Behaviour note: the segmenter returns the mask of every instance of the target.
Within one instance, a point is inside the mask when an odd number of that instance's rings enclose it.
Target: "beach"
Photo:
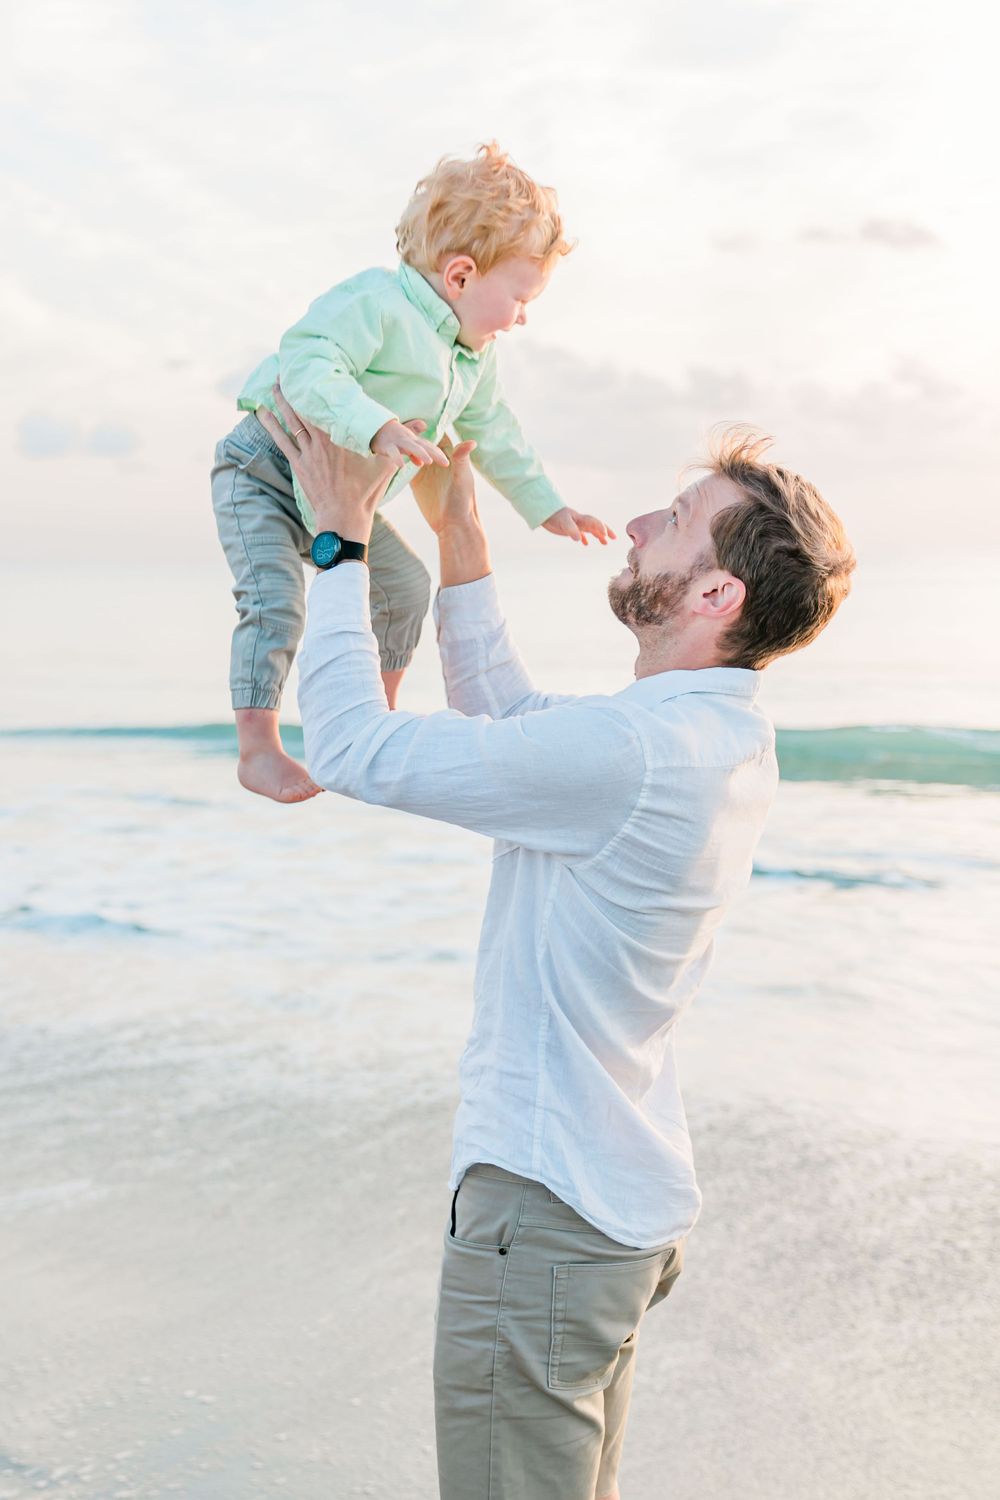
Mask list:
[[[178,724],[149,729],[8,731],[0,741],[5,781],[4,1018],[0,1143],[0,1244],[4,1287],[2,1499],[48,1491],[77,1500],[182,1495],[193,1498],[435,1495],[430,1358],[458,1056],[469,1024],[474,953],[489,871],[489,844],[470,833],[326,795],[292,816],[236,786],[229,728]],[[755,878],[724,929],[708,983],[679,1028],[679,1062],[705,1204],[675,1293],[645,1320],[621,1483],[625,1500],[905,1496],[986,1500],[1000,1455],[991,1412],[997,1389],[992,1261],[1000,1139],[991,1066],[996,1029],[992,912],[1000,889],[1000,799],[989,787],[1000,736],[935,730],[939,780],[914,781],[904,733],[895,767],[877,733],[847,759],[867,775],[844,774],[839,739],[816,728],[784,737],[786,776],[757,856]]]

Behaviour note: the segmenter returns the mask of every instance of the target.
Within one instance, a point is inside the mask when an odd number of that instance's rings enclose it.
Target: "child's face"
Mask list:
[[[445,269],[444,276],[449,300],[460,323],[459,341],[471,350],[481,350],[501,332],[509,332],[514,326],[526,324],[526,306],[544,291],[551,275],[552,265],[544,268],[539,261],[514,255],[500,262],[484,275],[480,275],[473,262],[466,257],[456,258]],[[460,260],[465,262],[465,268],[456,276],[454,272]]]

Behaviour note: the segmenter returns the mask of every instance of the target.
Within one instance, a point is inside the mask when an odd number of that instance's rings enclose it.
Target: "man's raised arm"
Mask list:
[[[367,569],[361,561],[346,561],[317,576],[310,589],[307,627],[300,659],[300,702],[309,771],[319,785],[355,798],[454,823],[495,838],[574,859],[586,859],[597,853],[625,822],[638,801],[646,773],[644,747],[628,718],[611,702],[573,703],[502,719],[447,710],[426,716],[388,710],[380,675],[377,644],[370,628]],[[325,434],[280,407],[297,444],[268,412],[260,419],[291,460],[321,524],[349,540],[368,542],[373,514],[392,470],[383,462],[364,459],[332,444]],[[485,539],[472,526],[445,538],[452,592],[480,586],[490,577]]]
[[[441,586],[433,608],[448,704],[466,715],[484,714],[497,718],[572,702],[572,695],[537,693],[508,629],[500,607],[486,536],[479,515],[469,455],[475,444],[466,441],[454,449],[446,439],[441,445],[451,460],[450,470],[427,468],[415,478],[412,487],[420,509],[438,538]]]

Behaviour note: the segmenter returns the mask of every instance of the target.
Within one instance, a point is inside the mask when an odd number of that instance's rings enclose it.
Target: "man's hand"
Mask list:
[[[411,488],[422,514],[433,531],[439,536],[446,526],[460,526],[479,519],[475,496],[474,477],[469,456],[476,446],[474,441],[461,442],[456,448],[445,435],[440,444],[449,466],[446,471],[430,466],[414,477]]]
[[[491,572],[489,549],[478,511],[470,455],[476,444],[468,440],[454,446],[446,435],[442,440],[442,447],[450,462],[448,470],[430,466],[414,477],[411,487],[423,516],[438,538],[440,561],[440,581],[442,589],[482,579]]]
[[[279,386],[275,384],[273,391],[275,402],[288,430],[264,407],[257,409],[257,417],[287,459],[315,513],[318,530],[334,530],[347,539],[367,543],[371,534],[372,516],[398,466],[383,458],[369,458],[340,447],[323,431],[299,416],[286,401]],[[413,426],[420,430],[425,424],[416,421]]]
[[[587,533],[596,537],[602,545],[606,545],[609,538],[613,540],[617,539],[613,530],[595,516],[580,513],[568,507],[563,507],[555,512],[542,523],[543,528],[556,535],[566,536],[587,546]]]
[[[418,435],[427,424],[420,422],[404,423],[394,419],[381,427],[370,442],[373,454],[388,459],[398,471],[409,461],[421,469],[430,465],[448,466],[448,460],[442,448]]]

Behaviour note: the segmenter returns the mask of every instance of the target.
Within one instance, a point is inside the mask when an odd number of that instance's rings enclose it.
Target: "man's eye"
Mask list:
[[[670,524],[677,525],[678,518],[676,510],[672,510],[669,514],[669,518]]]

